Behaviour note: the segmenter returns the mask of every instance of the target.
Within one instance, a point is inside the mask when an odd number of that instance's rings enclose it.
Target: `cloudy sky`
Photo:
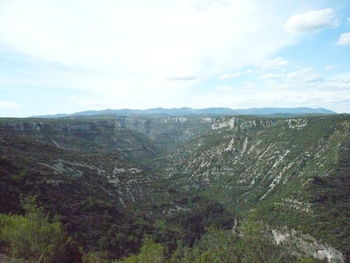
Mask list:
[[[324,107],[340,112],[350,112],[350,1],[343,0],[200,0],[0,0],[0,116],[27,116],[41,114],[66,113],[88,110],[131,108],[142,109],[156,107],[224,107],[237,108],[260,107]]]

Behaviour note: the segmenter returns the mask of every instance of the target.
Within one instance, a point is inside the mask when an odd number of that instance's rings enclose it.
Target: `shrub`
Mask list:
[[[35,205],[35,198],[30,197],[23,202],[23,206],[26,211],[25,216],[17,215],[12,215],[0,214],[0,241],[5,247],[6,253],[14,257],[46,263],[57,262],[80,262],[80,253],[77,247],[72,240],[67,237],[64,232],[61,224],[58,220],[50,221],[48,215],[44,213],[43,209]]]
[[[270,263],[295,262],[295,258],[290,255],[275,245],[265,233],[266,233],[264,226],[258,223],[252,222],[244,222],[241,228],[241,234],[236,234],[229,230],[210,229],[193,248],[179,247],[169,262],[198,263],[217,263],[221,262],[234,263],[255,263],[268,262]]]
[[[108,255],[106,253],[96,252],[90,251],[90,252],[84,255],[83,258],[83,263],[109,263]]]
[[[140,253],[136,255],[132,255],[122,260],[118,261],[115,262],[117,263],[161,263],[165,262],[164,251],[164,247],[159,244],[152,241],[151,239],[145,238],[141,249]]]

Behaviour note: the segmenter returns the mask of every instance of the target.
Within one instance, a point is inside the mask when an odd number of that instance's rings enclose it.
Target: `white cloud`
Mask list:
[[[30,56],[40,61],[57,63],[73,70],[54,73],[61,76],[59,85],[69,88],[95,93],[101,96],[105,94],[106,98],[114,97],[123,102],[132,104],[142,95],[154,92],[161,94],[174,93],[178,94],[206,79],[233,70],[250,66],[270,56],[282,47],[291,44],[292,38],[280,27],[287,15],[278,9],[268,8],[276,2],[271,0],[263,3],[257,0],[238,1],[210,0],[147,1],[139,0],[122,1],[106,0],[54,0],[50,1],[38,0],[15,0],[11,1],[0,1],[0,45],[16,53]],[[283,0],[281,10],[291,10],[294,5]],[[84,68],[88,73],[78,71]]]
[[[216,89],[219,91],[224,92],[231,92],[235,89],[233,87],[229,86],[220,86]]]
[[[331,71],[337,68],[337,66],[335,65],[326,65],[324,68],[325,71]]]
[[[279,79],[283,77],[284,76],[283,74],[275,73],[266,73],[268,74],[264,74],[259,77],[261,79]]]
[[[259,79],[265,80],[261,84],[262,89],[268,89],[280,91],[292,90],[296,92],[304,92],[319,91],[326,90],[334,94],[334,97],[340,91],[347,93],[350,97],[350,72],[339,74],[331,74],[331,72],[325,75],[321,75],[322,73],[316,71],[314,68],[309,67],[307,68],[301,68],[295,71],[290,72],[286,74],[274,73],[269,73],[262,75]]]
[[[309,11],[305,13],[295,15],[289,18],[285,25],[285,29],[289,32],[314,32],[322,29],[335,27],[339,24],[335,12],[330,7],[325,9]]]
[[[287,74],[287,79],[292,82],[303,82],[310,83],[319,81],[322,79],[320,75],[319,74],[315,72],[313,68],[304,68],[297,71],[292,72]]]
[[[192,107],[199,108],[205,107],[208,102],[214,102],[223,107],[239,108],[260,107],[299,107],[303,106],[314,107],[324,107],[339,111],[348,111],[348,106],[344,106],[338,107],[337,103],[341,100],[350,99],[350,94],[346,91],[340,91],[334,92],[328,89],[321,90],[311,89],[258,89],[250,89],[242,90],[238,92],[236,88],[234,92],[224,92],[220,93],[216,92],[210,92],[196,96],[197,100],[196,101],[192,100]]]
[[[265,70],[281,68],[281,67],[285,67],[289,65],[289,62],[286,60],[280,57],[278,57],[276,58],[270,59],[260,62],[259,66],[263,69]]]
[[[251,74],[253,71],[252,69],[248,69],[243,71],[239,71],[228,73],[226,73],[219,77],[219,79],[223,79],[221,80],[228,79],[232,79],[245,75]]]
[[[321,77],[320,73],[311,68],[303,68],[289,73],[287,75],[274,73],[265,73],[262,81],[255,83],[237,83],[234,88],[230,86],[225,86],[216,88],[221,92],[210,91],[196,97],[197,99],[195,103],[191,102],[193,107],[202,107],[211,102],[213,102],[224,107],[238,108],[259,107],[299,107],[303,106],[312,107],[325,107],[340,112],[349,112],[350,92],[350,73],[329,77],[325,76]]]
[[[279,106],[293,106],[293,96],[300,105],[312,96],[319,98],[336,97],[328,92],[323,91],[318,95],[313,89],[320,76],[311,69],[298,72],[290,72],[288,79],[284,72],[291,67],[286,59],[276,56],[276,52],[295,42],[299,35],[288,33],[283,27],[289,16],[297,12],[297,7],[293,1],[259,0],[236,1],[232,0],[184,0],[168,1],[154,0],[150,1],[138,0],[121,1],[109,0],[18,0],[0,1],[0,51],[7,51],[32,58],[33,64],[37,63],[41,65],[39,69],[30,67],[31,63],[19,73],[16,69],[10,74],[6,74],[7,70],[0,73],[0,88],[10,85],[27,87],[33,90],[37,87],[46,87],[54,93],[62,87],[66,90],[74,90],[60,110],[70,112],[88,109],[121,108],[177,107],[181,106],[204,107],[221,105],[230,107]],[[295,18],[289,24],[289,29],[294,32],[312,31],[336,25],[336,18],[332,8],[300,14],[302,22]],[[219,84],[217,76],[225,79],[248,75],[253,81],[241,83],[237,78],[234,86],[214,87]],[[347,83],[343,81],[331,84],[344,89],[337,95],[346,98]],[[256,73],[261,74],[262,84],[255,82]],[[320,8],[308,3],[309,10]],[[195,102],[194,97],[204,98]],[[46,65],[51,65],[47,70],[43,70]]]
[[[9,101],[0,101],[0,110],[16,110],[21,108],[21,105],[15,102]]]
[[[214,7],[219,6],[225,6],[230,2],[227,0],[199,0],[198,2],[197,0],[196,6],[201,10],[207,10]]]
[[[350,32],[346,32],[348,33],[343,33],[339,38],[337,42],[337,45],[350,45]]]
[[[192,75],[177,75],[179,76],[174,76],[168,77],[168,80],[175,81],[189,81],[196,80],[196,76]]]

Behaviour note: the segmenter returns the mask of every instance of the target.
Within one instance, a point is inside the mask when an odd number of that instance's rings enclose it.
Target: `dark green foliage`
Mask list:
[[[4,157],[0,156],[0,213],[18,212],[21,210],[18,193],[20,192],[21,184],[22,177],[24,176],[17,167]]]
[[[327,242],[332,243],[337,247],[343,251],[347,259],[350,260],[350,193],[350,137],[348,137],[341,147],[339,154],[339,164],[337,170],[335,170],[333,174],[327,177],[322,177],[318,176],[313,178],[310,186],[311,196],[310,198],[312,203],[315,204],[316,210],[316,217],[312,224],[315,236],[316,236]]]
[[[117,262],[126,263],[178,263],[219,263],[223,262],[230,263],[239,263],[243,262],[256,263],[270,263],[295,262],[296,258],[289,255],[288,250],[282,247],[278,247],[272,243],[272,241],[266,234],[266,230],[261,223],[247,222],[243,223],[240,229],[240,233],[235,233],[230,230],[220,230],[216,228],[209,228],[199,241],[191,248],[183,245],[179,246],[174,252],[170,258],[166,258],[166,253],[164,247],[148,239],[145,240],[141,249],[140,253],[126,258]]]
[[[258,220],[263,220],[271,226],[277,228],[285,226],[311,234],[325,243],[336,247],[345,253],[348,249],[350,232],[349,227],[349,200],[348,171],[349,157],[345,158],[340,156],[350,156],[343,151],[349,150],[349,146],[346,142],[349,132],[349,116],[337,116],[333,117],[311,117],[288,120],[278,119],[268,120],[256,119],[252,122],[236,119],[234,129],[225,128],[212,132],[185,145],[170,157],[177,168],[173,178],[179,179],[183,178],[183,184],[197,186],[202,195],[214,199],[236,215],[243,217],[253,215]],[[314,198],[321,198],[322,202],[316,202]],[[319,181],[319,187],[313,182]],[[228,147],[233,141],[232,147]]]
[[[143,242],[142,247],[140,251],[137,255],[132,255],[122,260],[114,262],[117,263],[164,263],[165,261],[165,250],[163,246],[154,242],[150,239],[149,238],[145,238]]]
[[[201,240],[191,249],[184,247],[180,247],[173,255],[171,262],[183,262],[187,263],[194,262],[202,263],[221,262],[233,263],[246,262],[256,263],[267,262],[294,262],[295,258],[289,255],[288,251],[273,244],[271,239],[266,234],[266,230],[261,224],[252,222],[246,222],[242,225],[240,234],[234,233],[232,231],[228,230],[209,229],[209,232],[203,236]]]
[[[130,253],[137,251],[143,231],[142,227],[138,226],[132,215],[127,213],[121,206],[113,201],[118,198],[116,191],[108,183],[105,178],[92,175],[91,171],[86,171],[84,178],[71,176],[60,175],[53,173],[35,161],[36,157],[45,162],[53,156],[59,156],[66,154],[59,149],[14,137],[0,145],[0,152],[7,153],[7,158],[0,158],[0,194],[1,212],[23,213],[20,203],[20,195],[36,195],[38,203],[46,208],[45,210],[58,216],[66,231],[85,251],[92,250],[108,251],[109,258],[118,258]]]
[[[176,210],[166,215],[159,215],[154,223],[150,235],[158,242],[165,244],[169,255],[180,244],[191,247],[195,242],[199,240],[204,233],[207,227],[215,227],[225,229],[232,227],[233,216],[224,209],[222,205],[215,201],[198,196],[192,196],[194,197],[183,198],[178,201],[179,205]]]
[[[82,259],[83,261],[83,263],[109,263],[112,261],[110,261],[108,256],[107,253],[103,252],[99,252],[89,251],[88,253],[84,254]]]
[[[296,263],[315,263],[316,261],[316,260],[309,258],[305,258],[300,260]]]
[[[4,252],[16,258],[21,258],[38,262],[56,263],[65,262],[81,262],[81,255],[75,243],[66,235],[60,222],[56,221],[50,221],[48,215],[44,213],[43,209],[36,206],[34,198],[27,198],[24,202],[23,208],[26,212],[24,216],[16,215],[10,215],[0,214],[0,241],[2,244]]]

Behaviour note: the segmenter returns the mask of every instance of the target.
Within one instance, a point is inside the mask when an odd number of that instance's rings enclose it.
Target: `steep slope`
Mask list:
[[[113,247],[123,247],[124,250],[115,251],[115,256],[125,255],[129,252],[134,252],[138,245],[137,239],[128,242],[128,235],[140,235],[136,232],[139,227],[133,215],[127,212],[120,201],[127,194],[110,184],[105,176],[101,176],[103,171],[103,161],[109,165],[127,167],[128,163],[121,160],[116,160],[111,157],[107,161],[98,156],[77,157],[72,153],[25,139],[13,137],[12,141],[7,138],[1,140],[0,175],[0,205],[2,213],[21,213],[20,199],[30,195],[35,195],[40,205],[44,206],[51,215],[59,216],[69,234],[86,249],[103,249],[107,245],[100,243],[104,240],[107,242],[113,240],[113,236],[119,232],[120,239],[109,245]]]
[[[202,117],[119,117],[115,119],[116,126],[121,128],[138,131],[143,134],[153,141],[161,150],[170,150],[175,148],[191,139],[206,133],[211,130],[211,126],[217,119],[213,117],[207,117]]]
[[[109,251],[112,257],[119,257],[137,250],[144,227],[138,224],[135,215],[126,209],[130,206],[144,205],[136,201],[143,199],[147,202],[147,182],[152,178],[148,169],[141,164],[157,154],[157,148],[150,140],[140,133],[124,129],[115,129],[114,122],[102,121],[49,121],[40,122],[33,120],[2,120],[0,127],[0,213],[21,213],[20,199],[29,195],[36,195],[39,203],[44,206],[51,214],[59,216],[69,234],[87,250]]]
[[[153,171],[153,160],[164,152],[190,139],[206,133],[211,127],[214,118],[194,118],[167,117],[163,118],[108,118],[44,120],[40,119],[1,119],[0,124],[0,149],[2,156],[6,157],[13,163],[18,163],[21,157],[26,160],[25,167],[35,167],[37,171],[47,170],[57,174],[79,178],[88,174],[92,174],[98,179],[102,178],[115,188],[119,195],[118,199],[122,205],[126,202],[141,203],[136,200],[151,200],[151,197],[145,199],[144,194],[151,192],[158,187],[150,186],[150,181],[155,182],[160,178]]]
[[[350,185],[349,162],[350,118],[346,116],[335,116],[333,117],[306,117],[294,119],[260,119],[228,118],[213,125],[213,131],[208,135],[197,138],[190,143],[185,145],[167,157],[168,165],[162,169],[160,173],[179,182],[185,187],[191,187],[192,191],[198,191],[203,195],[213,198],[224,205],[235,213],[244,217],[252,215],[276,228],[285,226],[308,233],[340,249],[349,256],[350,246],[350,241],[348,237],[350,232],[350,212],[349,193]]]

